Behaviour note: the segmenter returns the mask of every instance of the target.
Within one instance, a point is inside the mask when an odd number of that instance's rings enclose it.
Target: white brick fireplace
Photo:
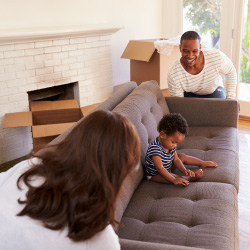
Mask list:
[[[12,128],[2,129],[5,113],[20,112],[24,112],[29,111],[29,104],[27,92],[70,83],[77,82],[79,87],[79,103],[81,107],[103,101],[113,93],[112,74],[111,43],[112,34],[121,29],[117,27],[102,27],[98,26],[86,27],[78,27],[52,28],[48,29],[30,30],[8,31],[0,34],[0,142],[0,164],[25,155],[29,153],[32,148],[32,136],[30,127]]]

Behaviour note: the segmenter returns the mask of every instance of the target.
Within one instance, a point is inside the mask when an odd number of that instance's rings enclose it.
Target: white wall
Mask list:
[[[183,4],[183,0],[163,0],[162,5],[162,25],[163,23],[162,30],[162,34],[163,38],[172,38],[182,34],[182,19],[183,21],[182,14]]]
[[[0,32],[4,29],[34,28],[60,26],[96,24],[114,24],[118,26],[125,27],[113,35],[112,46],[113,72],[113,84],[117,85],[129,80],[129,60],[125,59],[119,59],[129,40],[134,39],[141,39],[158,38],[162,36],[162,2],[163,0],[21,0],[0,0]]]

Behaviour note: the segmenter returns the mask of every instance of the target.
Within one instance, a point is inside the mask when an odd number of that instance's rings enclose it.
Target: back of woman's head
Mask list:
[[[69,231],[68,236],[73,240],[78,241],[88,239],[98,232],[102,230],[109,224],[114,224],[114,207],[116,198],[123,181],[129,172],[131,172],[139,161],[140,155],[140,142],[135,128],[128,119],[116,113],[100,110],[92,113],[85,117],[71,132],[63,141],[56,145],[50,147],[41,154],[33,155],[41,158],[41,164],[34,166],[18,179],[18,184],[22,179],[29,188],[26,201],[18,201],[25,204],[24,209],[18,215],[27,215],[35,219],[41,220],[46,227],[53,229],[61,229],[67,226]],[[29,179],[34,176],[42,176],[45,182],[40,186],[33,186]]]

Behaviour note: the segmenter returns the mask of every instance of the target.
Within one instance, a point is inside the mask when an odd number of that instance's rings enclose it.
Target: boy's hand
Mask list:
[[[186,170],[185,171],[185,175],[192,177],[195,177],[195,173],[192,171],[188,169]]]
[[[174,179],[173,184],[176,184],[174,185],[180,184],[184,186],[185,188],[189,183],[189,181],[182,178],[175,178],[175,181]]]

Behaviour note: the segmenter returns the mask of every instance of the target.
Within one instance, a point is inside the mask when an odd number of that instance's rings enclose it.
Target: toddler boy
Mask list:
[[[183,154],[177,154],[176,149],[178,143],[182,142],[187,134],[188,130],[188,125],[185,119],[179,114],[175,113],[173,113],[163,116],[158,125],[159,136],[150,144],[146,154],[146,160],[145,165],[147,178],[148,180],[163,183],[167,183],[180,184],[184,186],[188,185],[190,181],[194,181],[198,180],[203,177],[203,172],[202,168],[209,167],[217,167],[217,163],[210,161],[203,161],[197,158]],[[184,164],[189,165],[195,165],[200,167],[199,171],[194,172],[190,170],[185,168]],[[176,168],[183,173],[183,176],[178,175],[173,173]]]

